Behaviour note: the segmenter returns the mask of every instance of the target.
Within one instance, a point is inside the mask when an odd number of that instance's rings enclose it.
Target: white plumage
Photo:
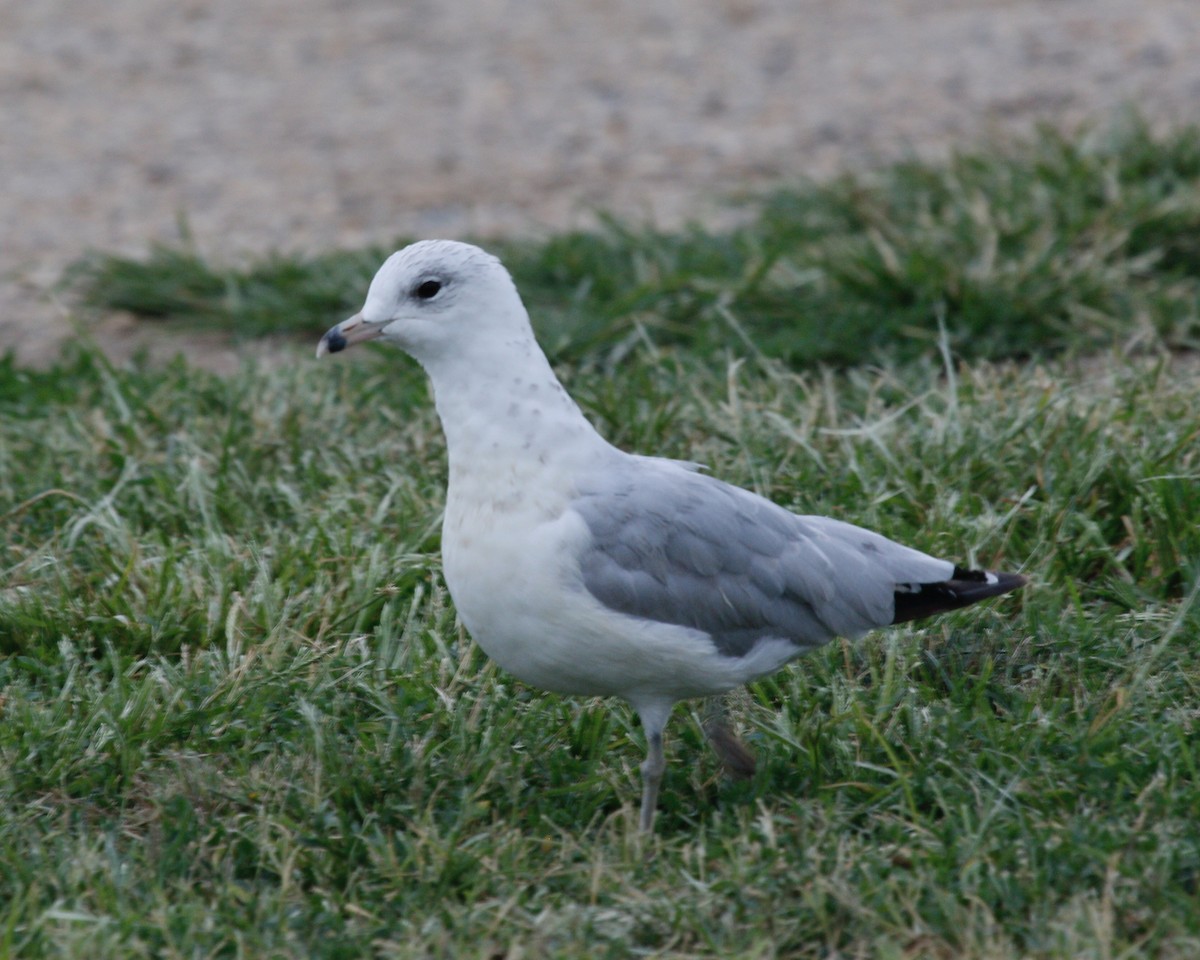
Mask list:
[[[648,737],[640,827],[651,829],[664,764],[662,733],[673,705],[681,699],[717,695],[766,674],[831,639],[950,609],[1014,589],[1026,581],[1021,575],[965,570],[849,524],[818,517],[802,517],[677,461],[622,453],[599,436],[561,386],[535,340],[520,296],[500,261],[474,246],[448,241],[424,241],[393,254],[376,274],[361,312],[329,330],[318,347],[318,356],[376,337],[395,343],[419,361],[430,377],[447,442],[450,470],[442,543],[445,578],[462,621],[485,652],[506,670],[535,686],[563,693],[623,697],[639,713]],[[752,759],[719,721],[705,732],[731,768],[752,768]]]

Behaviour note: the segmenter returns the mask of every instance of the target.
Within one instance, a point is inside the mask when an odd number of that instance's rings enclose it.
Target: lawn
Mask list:
[[[0,957],[409,957],[1192,958],[1200,954],[1200,361],[1200,130],[1157,135],[1134,124],[1068,139],[1050,134],[930,164],[914,162],[751,200],[738,228],[666,232],[610,221],[595,231],[493,245],[510,263],[566,385],[603,432],[621,447],[691,459],[794,510],[845,518],[939,555],[1026,572],[1034,582],[1017,596],[816,652],[734,700],[736,723],[760,759],[749,783],[726,780],[685,704],[675,712],[656,836],[636,834],[642,735],[623,704],[555,697],[523,686],[490,665],[457,624],[437,558],[445,449],[420,369],[384,347],[315,362],[315,335],[359,304],[383,250],[212,262],[186,243],[137,261],[97,255],[70,277],[81,304],[129,310],[174,332],[222,327],[237,339],[284,331],[283,361],[220,379],[185,361],[113,367],[84,333],[50,371],[0,363],[0,499],[5,577],[0,594]]]

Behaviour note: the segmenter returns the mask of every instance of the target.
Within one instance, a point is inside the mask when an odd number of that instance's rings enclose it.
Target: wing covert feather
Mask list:
[[[897,582],[945,579],[954,566],[898,544],[858,527],[822,518],[798,516],[756,495],[666,461],[630,457],[617,469],[602,471],[582,484],[572,506],[583,518],[593,538],[579,561],[584,585],[600,602],[625,613],[706,631],[722,653],[740,657],[765,638],[786,638],[803,650],[824,643],[836,635],[854,636],[892,621]]]

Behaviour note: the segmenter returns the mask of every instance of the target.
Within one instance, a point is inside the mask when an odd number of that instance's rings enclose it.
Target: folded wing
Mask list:
[[[827,518],[796,515],[760,497],[668,460],[624,456],[619,468],[600,472],[580,486],[572,506],[586,522],[592,539],[580,560],[585,588],[608,607],[633,616],[690,627],[708,633],[719,651],[728,656],[744,656],[766,638],[784,638],[803,650],[824,644],[835,636],[855,637],[871,629],[934,614],[1013,590],[1026,581],[1019,575],[969,571],[856,526]]]

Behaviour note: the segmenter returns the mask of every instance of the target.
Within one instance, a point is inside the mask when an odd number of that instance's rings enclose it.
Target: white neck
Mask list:
[[[446,435],[450,467],[449,496],[452,500],[466,486],[487,488],[494,493],[527,485],[538,472],[578,467],[600,452],[612,449],[595,431],[558,380],[530,331],[500,336],[484,336],[458,346],[453,354],[445,353],[421,359],[433,385],[436,407]],[[497,474],[497,464],[503,464],[503,473]]]

